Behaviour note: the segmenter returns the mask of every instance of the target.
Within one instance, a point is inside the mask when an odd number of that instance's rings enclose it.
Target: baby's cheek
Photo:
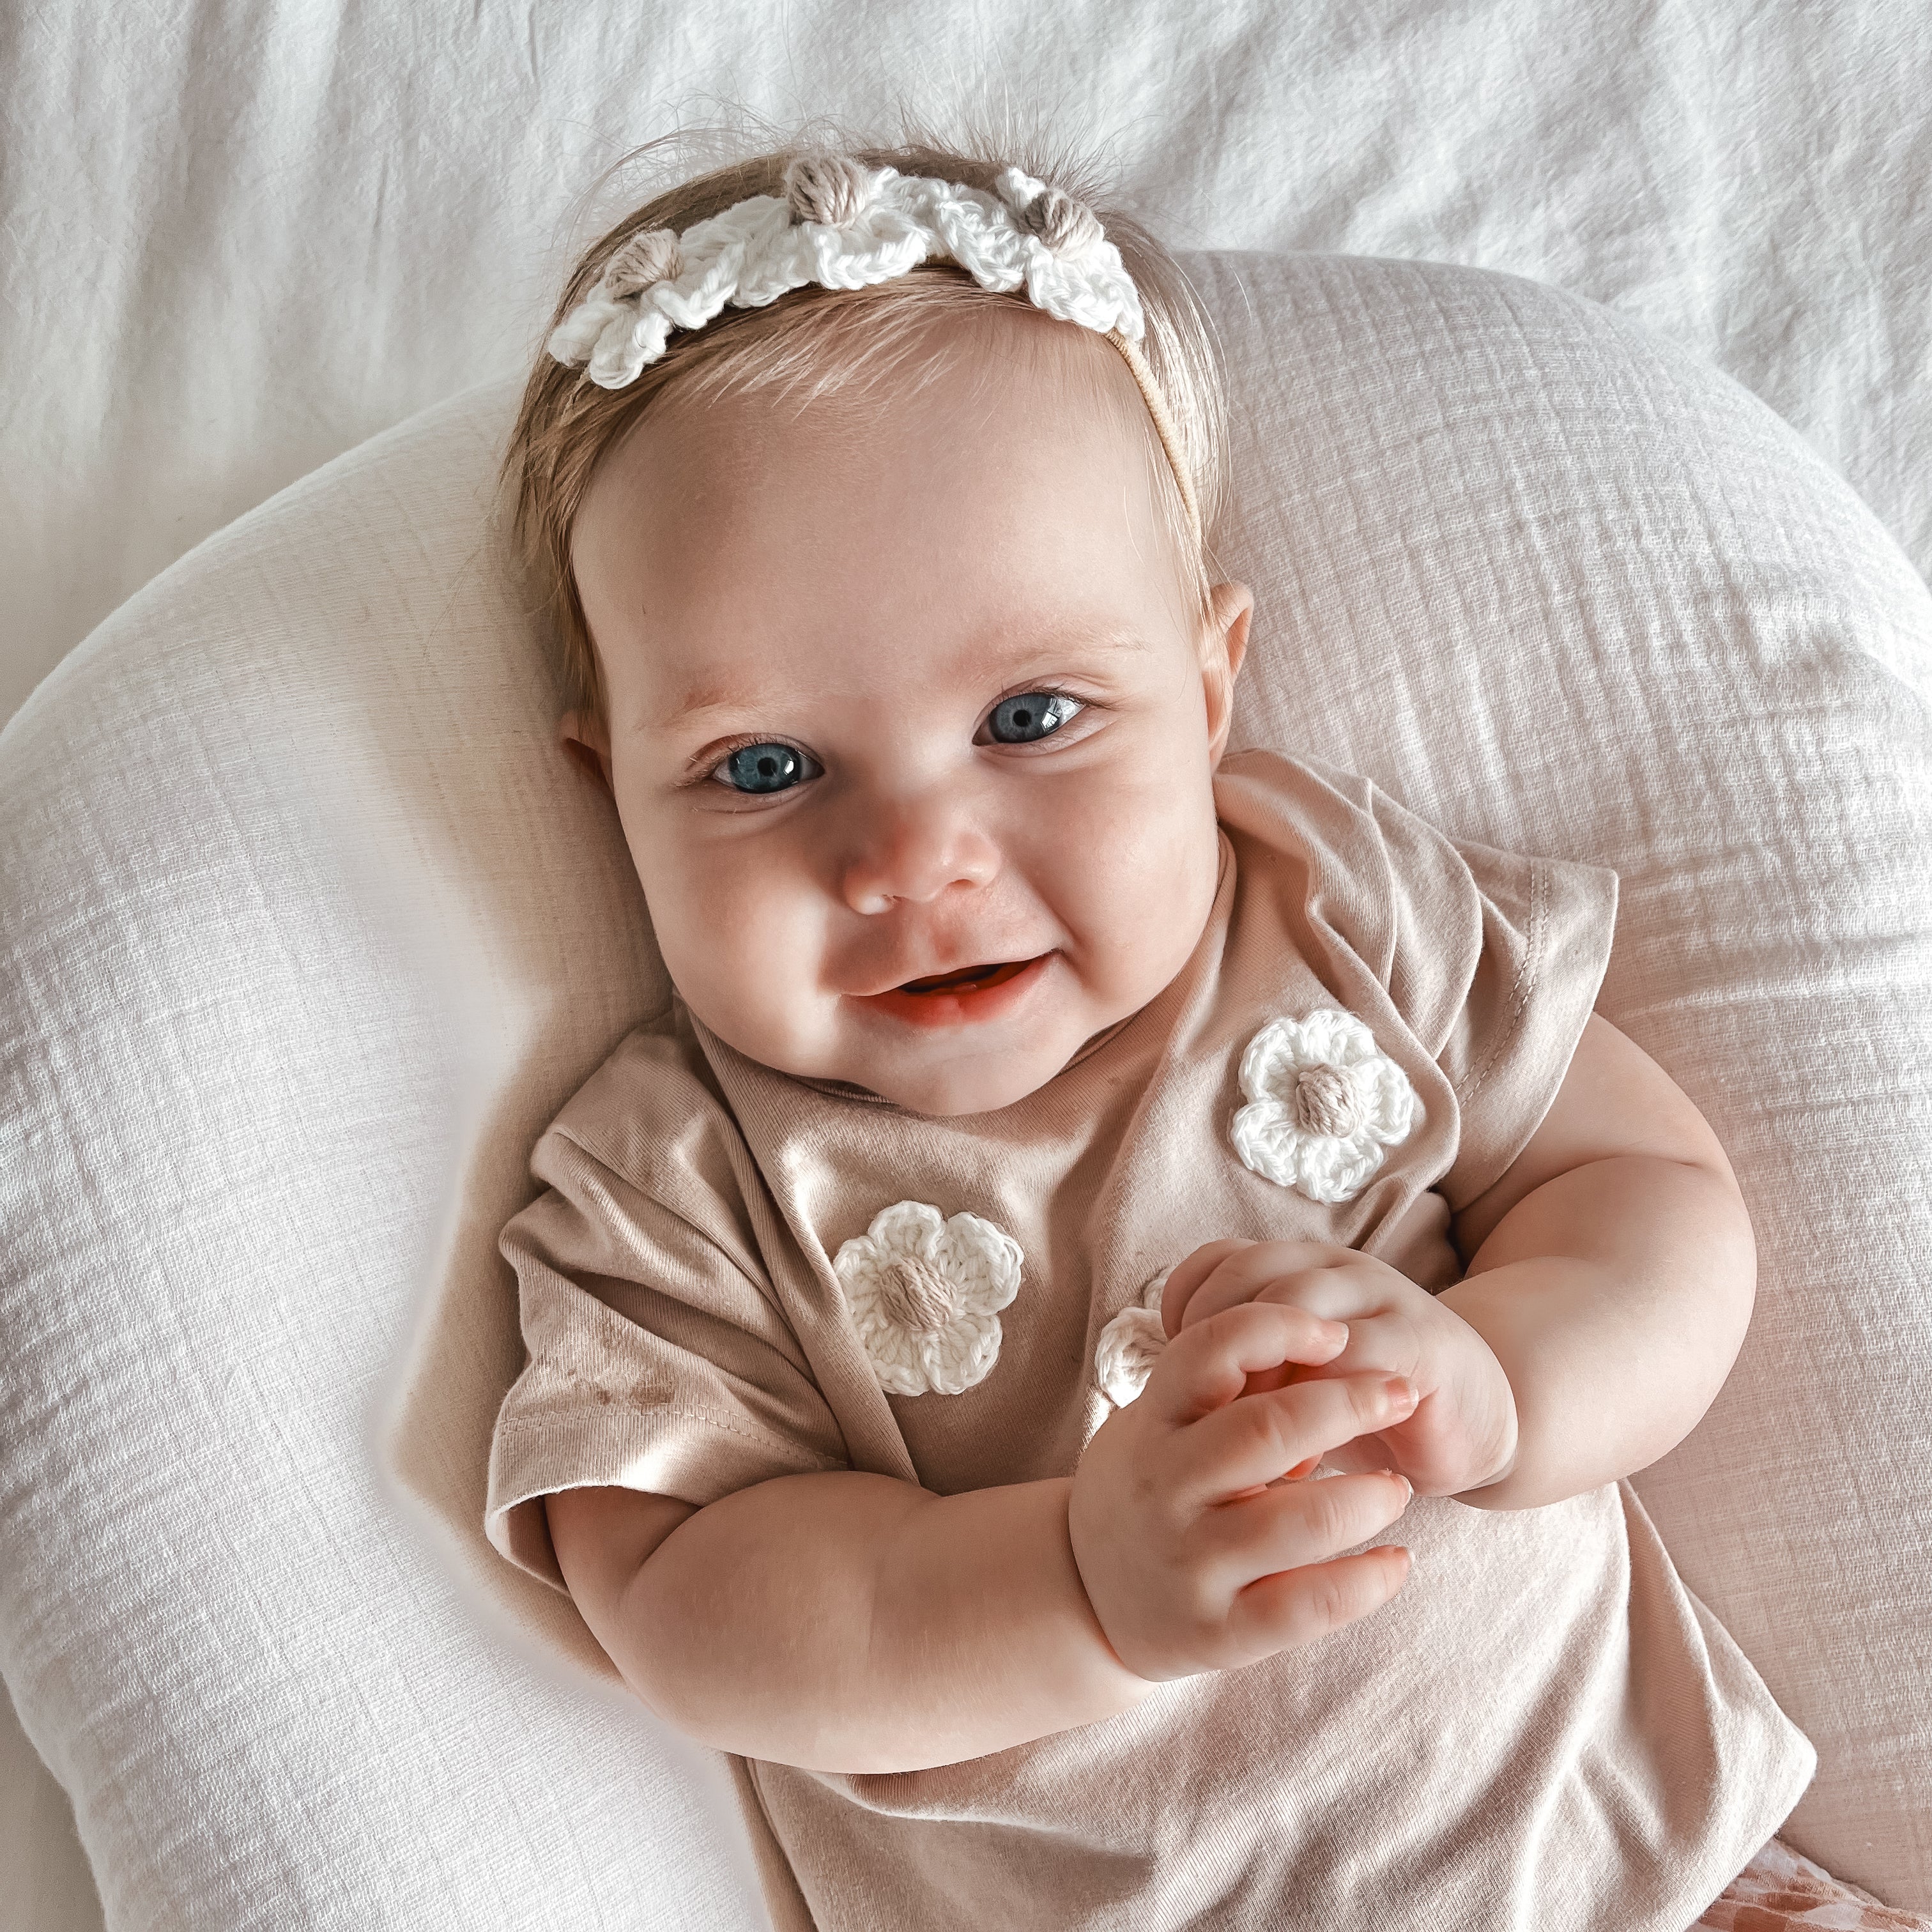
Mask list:
[[[1089,796],[1053,829],[1058,835],[1049,852],[1058,914],[1082,942],[1090,980],[1124,995],[1150,998],[1173,976],[1193,950],[1213,901],[1220,855],[1210,792],[1178,784],[1164,796],[1138,785],[1103,798]]]
[[[808,1041],[816,1008],[812,998],[822,948],[824,918],[814,894],[790,870],[773,868],[748,847],[738,850],[655,855],[649,875],[640,865],[655,932],[667,968],[686,1004],[710,1029],[736,1048],[770,1064],[781,1064]]]

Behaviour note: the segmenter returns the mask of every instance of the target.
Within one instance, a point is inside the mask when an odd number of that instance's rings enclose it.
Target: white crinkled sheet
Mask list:
[[[0,500],[0,720],[93,625],[178,554],[285,483],[425,404],[516,364],[538,343],[578,196],[624,150],[737,100],[780,124],[824,112],[871,124],[902,93],[925,108],[981,95],[1110,139],[1131,200],[1177,246],[1329,250],[1463,262],[1516,272],[1606,302],[1718,364],[1772,404],[1859,491],[1922,571],[1932,568],[1932,358],[1931,11],[1915,4],[1783,0],[1144,0],[1130,10],[1015,0],[947,9],[915,0],[717,0],[715,4],[320,6],[292,0],[89,1],[0,9],[0,364],[8,373]]]
[[[0,1669],[76,1804],[116,1927],[313,1932],[755,1923],[746,1853],[715,1768],[610,1686],[561,1674],[590,1642],[566,1599],[501,1562],[481,1532],[490,1424],[520,1358],[513,1288],[496,1246],[539,1129],[666,987],[615,814],[554,746],[555,696],[482,520],[515,385],[492,382],[398,427],[226,530],[110,618],[0,735]],[[1783,1832],[1837,1874],[1902,1905],[1932,1904],[1932,596],[1860,502],[1747,392],[1600,308],[1510,277],[1342,257],[1192,257],[1235,369],[1236,508],[1215,540],[1261,614],[1238,696],[1234,741],[1322,752],[1462,836],[1614,865],[1621,876],[1617,942],[1600,1002],[1706,1110],[1745,1186],[1762,1258],[1756,1315],[1731,1378],[1692,1435],[1634,1483],[1678,1565],[1819,1749],[1820,1772]]]

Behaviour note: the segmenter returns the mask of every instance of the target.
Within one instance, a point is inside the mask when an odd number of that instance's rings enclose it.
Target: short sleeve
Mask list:
[[[1556,1099],[1598,994],[1610,957],[1619,891],[1612,869],[1572,859],[1515,854],[1445,833],[1364,777],[1317,760],[1252,752],[1229,762],[1216,799],[1244,829],[1306,859],[1295,924],[1318,950],[1348,953],[1378,980],[1418,1045],[1440,1066],[1458,1105],[1460,1132],[1448,1169],[1434,1185],[1458,1213],[1500,1179],[1532,1138]]]
[[[849,1467],[842,1432],[764,1273],[737,1184],[749,1161],[722,1104],[674,1064],[628,1070],[658,1076],[658,1090],[644,1095],[607,1065],[538,1141],[531,1166],[544,1191],[505,1226],[499,1246],[516,1273],[526,1364],[501,1404],[492,1438],[484,1528],[494,1546],[512,1562],[562,1589],[541,1498],[568,1487],[608,1484],[672,1496],[700,1506],[768,1478]],[[621,1106],[623,1120],[614,1151],[584,1131]],[[684,1118],[669,1119],[683,1085]]]
[[[1460,870],[1450,866],[1465,943],[1454,955],[1430,954],[1423,942],[1432,895],[1414,881],[1396,881],[1416,944],[1402,953],[1407,982],[1401,994],[1457,1098],[1460,1129],[1455,1159],[1437,1187],[1457,1214],[1505,1174],[1542,1124],[1561,1088],[1608,968],[1619,884],[1612,869],[1568,859],[1512,854],[1471,841],[1444,839]]]

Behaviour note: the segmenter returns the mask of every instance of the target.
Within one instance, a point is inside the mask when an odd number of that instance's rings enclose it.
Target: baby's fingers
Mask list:
[[[1288,1303],[1252,1302],[1232,1308],[1174,1336],[1161,1352],[1136,1406],[1145,1404],[1168,1426],[1181,1427],[1232,1402],[1243,1393],[1249,1374],[1291,1362],[1317,1366],[1330,1361],[1348,1346],[1348,1329]]]
[[[1180,1430],[1167,1448],[1172,1493],[1184,1509],[1223,1502],[1282,1477],[1292,1468],[1357,1438],[1393,1426],[1413,1413],[1419,1397],[1412,1382],[1377,1372],[1304,1382],[1282,1389],[1247,1395]]]
[[[1386,1471],[1274,1486],[1246,1501],[1204,1512],[1192,1535],[1196,1546],[1208,1553],[1216,1586],[1236,1592],[1264,1576],[1306,1567],[1360,1544],[1390,1526],[1406,1511],[1413,1492],[1405,1479]]]
[[[1228,1638],[1242,1652],[1258,1656],[1304,1646],[1371,1612],[1396,1595],[1408,1580],[1412,1563],[1412,1554],[1404,1545],[1379,1545],[1358,1554],[1264,1576],[1235,1594],[1226,1625]]]
[[[1348,1320],[1363,1298],[1359,1292],[1349,1292],[1345,1272],[1363,1262],[1362,1256],[1335,1244],[1306,1240],[1275,1240],[1258,1243],[1216,1244],[1215,1259],[1211,1268],[1202,1270],[1184,1299],[1177,1301],[1172,1294],[1175,1270],[1163,1300],[1176,1306],[1175,1330],[1193,1326],[1237,1305],[1259,1298],[1288,1300],[1328,1314],[1333,1319]]]

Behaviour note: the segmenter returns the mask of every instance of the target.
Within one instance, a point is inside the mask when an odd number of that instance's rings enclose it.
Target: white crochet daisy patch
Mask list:
[[[1011,1303],[1017,1293],[1024,1257],[1018,1243],[992,1222],[964,1211],[943,1219],[935,1206],[907,1200],[880,1210],[865,1234],[845,1241],[833,1259],[833,1268],[880,1388],[892,1394],[959,1394],[985,1378],[998,1355],[1002,1338],[998,1312]]]
[[[1341,1010],[1322,1008],[1300,1021],[1276,1017],[1250,1042],[1240,1064],[1240,1083],[1247,1102],[1235,1113],[1230,1132],[1240,1160],[1253,1172],[1321,1203],[1335,1203],[1352,1198],[1384,1161],[1385,1148],[1401,1143],[1424,1118],[1424,1106],[1402,1068],[1376,1048],[1370,1030],[1359,1018]]]
[[[1145,1285],[1137,1304],[1130,1306],[1113,1317],[1102,1330],[1095,1354],[1096,1380],[1100,1390],[1118,1408],[1126,1406],[1139,1396],[1167,1340],[1159,1308],[1169,1270],[1163,1270]]]

